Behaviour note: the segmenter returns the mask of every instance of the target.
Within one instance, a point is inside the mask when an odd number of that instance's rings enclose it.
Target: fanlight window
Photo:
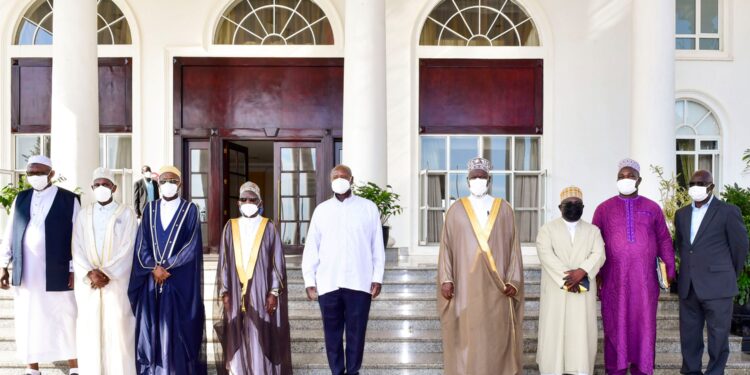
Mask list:
[[[686,99],[681,99],[676,101],[675,105],[676,133],[678,136],[720,136],[720,129],[716,118],[711,110],[698,102]]]
[[[240,0],[228,8],[222,16],[214,37],[214,44],[255,45],[330,45],[334,43],[332,28],[326,15],[319,6],[310,0]]]
[[[19,45],[51,45],[53,38],[53,0],[39,0],[30,7],[22,18],[15,33],[14,44]],[[97,34],[98,44],[132,44],[129,25],[125,16],[116,4],[111,0],[97,0]]]
[[[514,0],[444,0],[432,10],[423,26],[420,39],[420,45],[456,46],[539,46],[540,42],[536,27],[532,19],[520,5]]]

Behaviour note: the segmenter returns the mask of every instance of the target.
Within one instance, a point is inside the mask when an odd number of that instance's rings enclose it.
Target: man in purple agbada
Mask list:
[[[658,204],[637,194],[641,180],[639,163],[629,158],[619,162],[617,181],[618,195],[602,202],[595,211],[592,223],[599,227],[605,243],[606,261],[599,274],[601,278],[600,288],[601,310],[603,323],[605,371],[609,375],[625,375],[630,367],[630,374],[652,374],[654,370],[656,331],[656,311],[660,292],[656,270],[656,260],[659,256],[665,264],[670,282],[675,278],[674,250],[672,240],[662,211]]]

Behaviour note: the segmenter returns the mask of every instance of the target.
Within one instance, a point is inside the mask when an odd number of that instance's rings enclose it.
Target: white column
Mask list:
[[[675,0],[633,0],[633,50],[632,91],[631,156],[641,164],[641,173],[643,180],[639,193],[655,200],[659,198],[657,178],[650,170],[650,165],[657,165],[663,167],[667,177],[674,173],[675,155],[674,106],[675,94],[675,42],[674,38],[675,12]]]
[[[385,11],[384,0],[347,0],[345,4],[345,37],[343,127],[343,162],[352,168],[355,180],[359,182],[369,181],[383,186],[386,182],[386,98],[385,53]]]
[[[68,180],[62,185],[68,189],[82,188],[84,202],[92,200],[89,186],[93,170],[99,166],[99,130],[97,39],[97,1],[70,1],[66,0],[54,2],[54,21],[52,81],[51,136],[51,157],[57,176],[63,176]]]

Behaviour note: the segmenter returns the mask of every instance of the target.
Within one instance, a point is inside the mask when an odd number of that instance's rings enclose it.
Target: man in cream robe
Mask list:
[[[130,375],[135,373],[135,319],[130,306],[127,291],[133,260],[133,248],[137,227],[135,212],[129,207],[113,200],[112,193],[117,190],[112,172],[104,168],[98,168],[94,173],[92,185],[93,195],[96,201],[81,210],[75,223],[72,245],[75,275],[78,286],[74,291],[78,307],[77,336],[80,369],[82,374]]]
[[[561,203],[559,207],[562,217],[548,223],[540,229],[537,239],[537,251],[542,267],[537,359],[540,375],[560,375],[565,374],[588,375],[594,374],[594,366],[598,344],[597,306],[595,278],[605,259],[604,243],[598,227],[579,219],[583,212],[583,195],[578,187],[567,187],[560,194]]]
[[[440,249],[438,269],[438,312],[441,321],[443,344],[444,373],[448,375],[489,374],[513,375],[523,373],[522,355],[523,289],[523,270],[520,244],[516,229],[513,210],[507,202],[488,195],[490,163],[487,159],[477,158],[470,161],[468,179],[471,196],[463,198],[451,206],[446,215]]]

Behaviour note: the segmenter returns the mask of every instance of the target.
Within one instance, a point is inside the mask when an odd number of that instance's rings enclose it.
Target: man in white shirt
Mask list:
[[[134,241],[137,228],[136,214],[133,209],[114,200],[113,195],[117,188],[113,173],[105,168],[98,168],[94,171],[91,189],[96,202],[90,204],[79,213],[74,227],[72,251],[76,278],[79,285],[75,290],[78,312],[77,338],[80,370],[84,374],[117,375],[135,374],[135,318],[131,310],[127,292],[129,278],[133,262]]]
[[[379,212],[375,204],[369,200],[353,195],[351,187],[353,180],[351,168],[340,164],[332,170],[330,176],[334,197],[318,205],[311,220],[303,255],[302,268],[308,299],[314,300],[317,294],[322,314],[327,357],[333,375],[358,374],[362,363],[366,330],[371,300],[380,294],[383,277],[385,257],[382,234],[382,225]],[[347,345],[344,351],[343,340],[344,331],[346,331]]]
[[[28,365],[25,374],[39,375],[39,364],[68,359],[71,374],[77,374],[75,326],[77,312],[73,290],[74,282],[71,254],[71,241],[74,221],[80,206],[78,196],[71,192],[53,185],[52,180],[55,175],[50,159],[40,154],[29,158],[26,170],[27,180],[32,188],[20,192],[14,201],[0,251],[0,265],[3,269],[0,285],[3,289],[8,289],[11,283],[7,267],[12,261],[14,296],[16,352],[19,359]]]

